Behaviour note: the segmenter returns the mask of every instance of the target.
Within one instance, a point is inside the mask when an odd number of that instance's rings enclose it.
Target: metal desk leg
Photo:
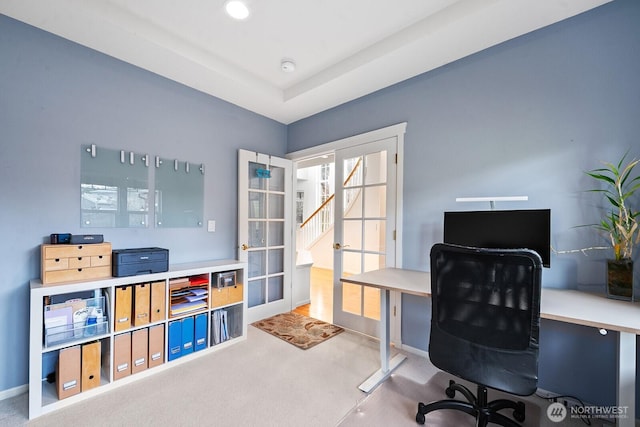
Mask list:
[[[620,408],[626,408],[626,414],[621,414],[621,418],[618,419],[618,426],[623,427],[631,427],[635,426],[635,389],[636,367],[636,335],[628,332],[619,332],[618,341],[618,364],[617,369],[618,373],[617,384],[617,403]]]
[[[398,354],[390,360],[390,291],[387,289],[381,289],[381,295],[380,328],[379,332],[380,340],[380,348],[381,368],[360,385],[359,389],[365,392],[369,393],[385,380],[406,358],[403,354]]]

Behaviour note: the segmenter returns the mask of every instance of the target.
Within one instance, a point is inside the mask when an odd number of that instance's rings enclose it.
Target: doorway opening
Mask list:
[[[296,232],[295,236],[297,252],[296,260],[297,268],[303,268],[302,274],[307,275],[309,283],[308,299],[301,296],[303,304],[295,308],[296,312],[333,324],[333,249],[334,193],[335,165],[333,153],[324,153],[312,158],[296,162],[295,190],[296,194]],[[309,265],[308,270],[303,267]]]
[[[402,223],[396,219],[402,218],[402,165],[403,145],[406,122],[290,153],[286,156],[293,161],[293,191],[296,202],[294,234],[295,248],[292,310],[377,338],[380,315],[380,297],[377,289],[366,286],[345,286],[339,278],[385,267],[401,267],[402,253],[401,249]],[[399,342],[401,308],[399,296],[391,293],[393,315],[390,320],[392,340]],[[300,289],[305,289],[307,294],[301,294]]]
[[[354,147],[345,157],[345,149],[298,162],[296,170],[296,228],[297,268],[306,260],[311,264],[306,278],[309,282],[309,303],[301,306],[299,313],[345,327],[336,316],[342,312],[376,321],[380,320],[380,290],[350,283],[337,286],[338,278],[386,266],[385,240],[387,236],[387,192],[388,146],[395,148],[395,141],[385,141]],[[380,151],[380,144],[387,145],[385,150]],[[376,327],[369,327],[371,335]],[[339,262],[337,273],[335,263]],[[336,254],[341,257],[336,261]]]

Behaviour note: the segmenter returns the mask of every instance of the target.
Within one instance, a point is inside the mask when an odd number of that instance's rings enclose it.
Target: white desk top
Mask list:
[[[587,326],[633,333],[640,336],[640,303],[635,303],[607,298],[604,295],[564,289],[542,288],[540,317],[542,318]],[[351,283],[426,297],[431,296],[430,273],[421,271],[392,268],[385,268],[356,275],[341,278],[342,282]]]
[[[342,282],[357,284],[372,287],[383,289],[387,289],[415,295],[427,297],[431,295],[430,278],[430,273],[412,270],[393,268],[385,268],[381,269],[341,278]]]
[[[608,298],[603,295],[572,290],[547,288],[543,288],[541,298],[541,317],[548,319],[612,330],[640,334],[640,304],[627,301],[616,300]]]

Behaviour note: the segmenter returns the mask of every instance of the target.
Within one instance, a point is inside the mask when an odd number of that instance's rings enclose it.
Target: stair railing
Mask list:
[[[327,198],[300,226],[299,239],[297,243],[298,247],[302,249],[306,249],[312,245],[314,241],[333,226],[334,218],[334,203],[335,193]],[[361,177],[362,172],[360,168],[362,158],[359,158],[342,185],[346,187],[352,179]],[[345,201],[345,210],[357,196],[355,196]]]

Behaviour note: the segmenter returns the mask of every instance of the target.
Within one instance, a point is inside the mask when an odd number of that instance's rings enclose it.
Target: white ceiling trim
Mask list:
[[[280,122],[287,124],[376,91],[495,45],[599,6],[612,0],[460,0],[385,38],[334,64],[326,64],[304,80],[283,89],[274,82],[267,81],[259,70],[247,70],[235,65],[231,58],[222,58],[190,42],[179,34],[173,33],[106,1],[74,0],[3,0],[0,6],[1,13],[219,98]]]

